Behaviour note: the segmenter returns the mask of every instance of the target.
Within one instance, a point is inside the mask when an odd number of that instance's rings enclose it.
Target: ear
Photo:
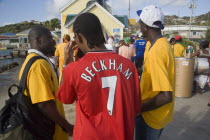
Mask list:
[[[147,32],[148,29],[148,26],[146,25],[145,24],[144,28]]]

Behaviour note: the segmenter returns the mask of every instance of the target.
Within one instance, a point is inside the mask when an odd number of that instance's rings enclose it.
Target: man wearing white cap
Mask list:
[[[141,86],[142,102],[143,102],[141,114],[137,116],[136,121],[136,131],[135,129],[136,140],[158,140],[164,127],[170,122],[171,122],[173,118],[174,102],[174,82],[175,84],[174,75],[174,58],[172,50],[169,43],[167,39],[162,37],[161,31],[164,27],[164,16],[161,10],[153,5],[145,7],[142,11],[136,11],[140,18],[139,22],[140,24],[140,29],[144,38],[144,39],[148,41],[146,47],[144,57],[144,64],[143,66],[144,70],[142,74],[140,86]]]

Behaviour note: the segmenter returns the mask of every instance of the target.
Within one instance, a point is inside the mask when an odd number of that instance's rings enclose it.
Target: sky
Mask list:
[[[19,23],[19,22],[31,20],[42,21],[42,22],[53,18],[55,17],[60,18],[59,8],[66,4],[67,3],[72,0],[0,0],[0,26],[3,26],[9,24]],[[141,9],[146,6],[152,4],[157,6],[161,8],[165,15],[175,15],[183,17],[184,16],[190,16],[190,10],[188,7],[192,1],[193,0],[130,0],[131,6],[130,7],[131,11],[130,12],[130,17],[136,19],[138,18],[136,14],[136,11]],[[128,15],[128,2],[129,0],[109,0],[108,3],[112,8],[112,10],[113,14],[124,15]],[[195,5],[196,3],[196,7],[194,10],[193,16],[204,14],[210,11],[210,0],[194,0]]]

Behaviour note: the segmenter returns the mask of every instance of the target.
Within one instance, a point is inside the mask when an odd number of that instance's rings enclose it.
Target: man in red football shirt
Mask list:
[[[88,13],[84,13],[77,17],[74,23],[73,29],[75,36],[75,42],[72,42],[65,48],[65,59],[64,63],[66,66],[63,71],[63,82],[57,94],[57,98],[62,102],[66,104],[71,104],[76,100],[76,120],[74,128],[73,139],[76,140],[133,140],[134,136],[134,123],[135,117],[140,111],[140,99],[139,80],[137,70],[131,61],[119,55],[112,51],[107,50],[104,44],[105,42],[100,21],[94,14]],[[74,63],[72,54],[74,49],[75,43],[82,51],[86,55]]]

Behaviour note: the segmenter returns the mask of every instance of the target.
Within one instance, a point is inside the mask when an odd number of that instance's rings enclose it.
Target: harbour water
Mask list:
[[[6,65],[16,62],[19,64],[22,64],[24,60],[24,58],[14,57],[13,59],[9,58],[11,59],[0,59],[0,68],[4,67]],[[10,55],[10,53],[14,50],[10,49],[6,49],[8,50],[0,50],[0,56],[3,55]]]

